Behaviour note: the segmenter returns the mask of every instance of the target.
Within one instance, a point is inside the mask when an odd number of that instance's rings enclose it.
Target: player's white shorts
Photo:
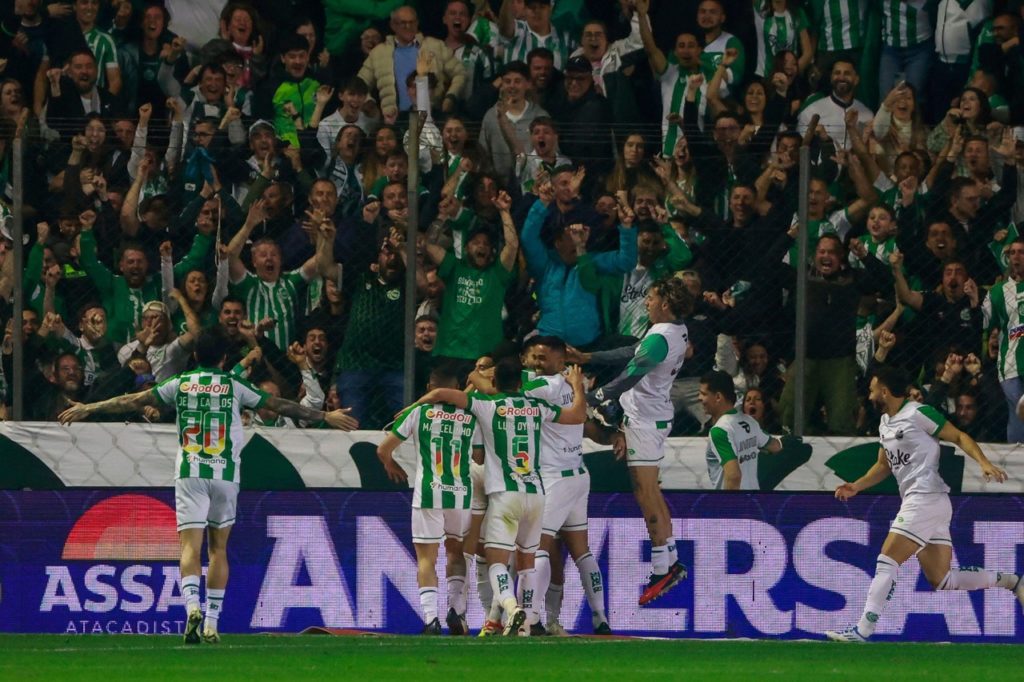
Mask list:
[[[945,493],[925,493],[921,494],[910,494],[904,498],[896,517],[889,531],[906,537],[923,547],[929,544],[936,544],[952,546],[950,530],[950,524],[952,512],[949,496]]]
[[[511,550],[517,549],[526,553],[534,553],[539,547],[545,495],[516,492],[498,492],[488,496],[488,506],[484,521],[484,547]]]
[[[236,513],[239,484],[229,481],[198,478],[183,478],[175,480],[175,505],[178,531],[193,528],[224,528],[234,524]]]
[[[664,447],[671,428],[672,421],[642,422],[626,417],[623,422],[623,430],[625,437],[627,452],[627,465],[630,467],[659,466],[664,456]]]
[[[590,474],[583,469],[583,474],[574,469],[572,475],[560,476],[556,473],[551,475],[544,474],[545,493],[542,523],[542,534],[554,536],[561,531],[586,531],[588,527],[587,507],[590,488]]]
[[[473,515],[483,515],[486,511],[488,507],[488,501],[485,489],[484,465],[471,462],[470,471],[472,488],[471,509]]]
[[[438,509],[412,508],[412,538],[414,543],[421,544],[439,544],[445,539],[463,539],[469,527],[470,517],[470,509]]]

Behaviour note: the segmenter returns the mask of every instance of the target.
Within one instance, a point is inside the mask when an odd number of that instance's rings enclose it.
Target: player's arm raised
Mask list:
[[[572,405],[568,408],[562,410],[557,419],[557,423],[564,424],[584,424],[587,416],[587,404],[582,371],[578,365],[574,365],[569,368],[566,378],[572,387],[574,396]]]
[[[71,403],[71,407],[63,411],[58,417],[58,421],[63,424],[69,424],[73,422],[80,421],[94,414],[101,413],[117,413],[134,412],[145,406],[154,406],[159,403],[155,395],[150,389],[136,393],[123,395],[93,403]]]
[[[285,417],[308,422],[316,422],[323,421],[333,428],[345,431],[351,431],[357,429],[359,425],[358,420],[350,415],[351,408],[343,408],[328,412],[310,408],[289,400],[273,396],[268,396],[264,404],[265,408]]]
[[[430,391],[420,398],[415,404],[447,403],[452,404],[461,409],[467,409],[469,402],[469,398],[468,394],[457,389],[438,388]]]
[[[947,421],[937,435],[939,439],[956,445],[962,449],[969,457],[978,463],[986,481],[1004,482],[1008,477],[1005,471],[991,463],[976,442],[970,436],[956,428],[953,424]]]
[[[892,473],[884,449],[880,447],[877,461],[862,477],[851,483],[844,483],[836,488],[835,497],[843,501],[847,500],[864,490],[879,484]]]

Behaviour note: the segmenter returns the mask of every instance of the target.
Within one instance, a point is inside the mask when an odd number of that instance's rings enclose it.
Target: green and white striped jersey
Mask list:
[[[724,473],[723,466],[728,462],[734,460],[738,462],[741,473],[740,490],[759,490],[757,461],[759,451],[768,444],[770,437],[764,433],[756,420],[733,409],[722,415],[710,429],[707,443],[706,458],[710,480],[714,489],[722,490],[724,483]]]
[[[544,494],[544,489],[540,473],[541,431],[543,422],[556,422],[561,412],[561,407],[551,405],[543,400],[520,395],[497,394],[492,396],[474,395],[469,396],[468,410],[479,419],[479,426],[485,447],[485,491],[488,495],[500,492],[521,492],[531,494]]]
[[[150,389],[160,403],[176,406],[180,449],[176,457],[176,478],[200,478],[240,482],[241,451],[244,445],[241,412],[242,407],[260,409],[269,396],[244,380],[221,369],[200,367],[167,380]]]
[[[572,37],[566,32],[558,30],[552,23],[550,33],[546,36],[541,36],[533,32],[525,20],[516,20],[514,37],[505,41],[504,62],[521,61],[526,62],[527,56],[533,49],[541,47],[548,48],[554,55],[554,69],[561,71],[565,66],[571,53],[575,50],[576,44]]]
[[[470,466],[473,447],[480,444],[476,418],[466,411],[447,403],[422,404],[407,408],[398,418],[390,431],[402,441],[410,439],[417,454],[412,507],[432,509],[469,509],[472,497]]]
[[[846,209],[840,209],[831,213],[822,220],[808,220],[808,256],[813,256],[818,238],[825,234],[835,234],[845,241],[846,236],[852,228]],[[783,258],[783,263],[794,264],[798,262],[798,244],[794,243]],[[791,225],[798,224],[799,216],[795,213],[792,218]]]
[[[735,49],[737,53],[737,58],[727,69],[722,88],[723,97],[728,95],[731,88],[742,83],[745,71],[745,50],[741,41],[730,33],[723,31],[717,38],[704,47],[700,57],[701,69],[706,82],[710,82],[727,49]]]
[[[817,48],[818,52],[830,52],[860,48],[863,44],[863,30],[865,3],[861,0],[809,0],[812,24],[818,39]]]
[[[1001,284],[997,284],[990,289],[982,305],[984,325],[986,331],[994,327],[1000,330],[998,369],[999,381],[1020,377],[1020,369],[1024,364],[1024,346],[1020,343],[1024,333],[1024,282],[1009,279]]]
[[[284,351],[296,338],[296,316],[306,309],[307,302],[299,293],[307,287],[307,282],[301,268],[293,271],[281,274],[278,280],[272,283],[264,281],[249,271],[241,280],[230,285],[231,293],[245,301],[248,318],[255,322],[268,318],[274,319],[276,324],[267,334],[268,338]]]
[[[83,34],[85,40],[97,63],[97,87],[104,88],[108,87],[107,70],[118,67],[116,44],[110,35],[95,28]]]
[[[926,7],[927,0],[881,0],[883,9],[882,22],[882,34],[883,44],[893,47],[902,48],[915,46],[931,39],[933,35],[932,22]]]
[[[870,234],[865,234],[860,238],[862,243],[867,249],[868,253],[872,255],[882,263],[889,264],[889,255],[898,249],[895,236],[889,238],[879,242]],[[851,252],[848,257],[848,261],[851,267],[855,269],[864,269],[863,262]]]
[[[882,414],[879,427],[879,442],[884,450],[893,475],[897,482],[901,497],[911,493],[949,493],[949,488],[940,475],[938,467],[940,452],[938,434],[947,422],[946,418],[933,407],[907,399],[895,415]]]
[[[661,123],[662,127],[662,150],[664,155],[671,157],[674,151],[675,144],[682,133],[681,125],[668,122],[668,114],[679,114],[681,118],[683,114],[688,76],[699,74],[699,69],[690,71],[681,69],[674,55],[669,55],[665,71],[658,75],[661,91],[663,107]],[[707,105],[706,96],[708,80],[699,87],[695,100],[698,107],[699,117],[697,124],[703,131]]]
[[[772,72],[774,56],[782,51],[792,51],[799,57],[801,45],[800,33],[808,28],[808,20],[803,10],[798,7],[778,13],[773,11],[766,15],[761,12],[763,4],[762,0],[753,0],[755,25],[757,32],[757,61],[755,75],[764,76]]]

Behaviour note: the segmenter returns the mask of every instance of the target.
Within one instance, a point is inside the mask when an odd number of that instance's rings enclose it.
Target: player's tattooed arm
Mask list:
[[[154,406],[158,403],[152,391],[146,390],[136,393],[122,395],[102,401],[86,404],[72,402],[70,407],[62,412],[58,417],[58,421],[63,424],[69,424],[76,421],[80,421],[94,414],[101,413],[120,413],[136,411],[147,405]]]
[[[325,411],[310,408],[289,400],[273,396],[269,396],[263,406],[282,416],[297,420],[301,420],[309,422],[318,422],[323,420],[325,416]]]

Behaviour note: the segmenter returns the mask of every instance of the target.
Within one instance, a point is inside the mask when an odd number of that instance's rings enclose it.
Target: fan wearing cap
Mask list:
[[[479,145],[483,160],[492,168],[497,176],[503,180],[509,179],[515,169],[515,153],[508,143],[498,116],[506,118],[514,130],[514,137],[520,149],[530,148],[530,124],[536,117],[549,115],[545,110],[531,102],[527,96],[530,91],[530,75],[526,64],[520,60],[506,65],[501,78],[498,103],[486,113],[481,124]]]
[[[548,48],[554,55],[554,67],[560,71],[567,63],[570,55],[576,47],[575,42],[567,32],[560,31],[551,23],[552,7],[552,0],[525,0],[525,12],[524,19],[515,19],[513,10],[514,0],[503,0],[498,17],[498,24],[501,36],[511,43],[505,50],[505,62],[525,61],[529,52],[538,47]]]
[[[562,151],[571,158],[577,161],[612,158],[611,141],[611,129],[612,113],[608,100],[597,91],[591,62],[583,56],[574,56],[566,66],[562,86],[548,101],[554,119],[564,130],[569,131],[560,141]],[[588,27],[597,26],[591,22]]]
[[[147,359],[158,382],[183,372],[187,365],[194,341],[200,330],[201,324],[180,292],[174,290],[175,297],[184,313],[189,329],[186,333],[179,336],[174,333],[167,305],[160,301],[151,301],[144,306],[140,323],[137,328],[134,340],[122,346],[118,352],[118,360],[124,366],[135,353],[141,354]]]

